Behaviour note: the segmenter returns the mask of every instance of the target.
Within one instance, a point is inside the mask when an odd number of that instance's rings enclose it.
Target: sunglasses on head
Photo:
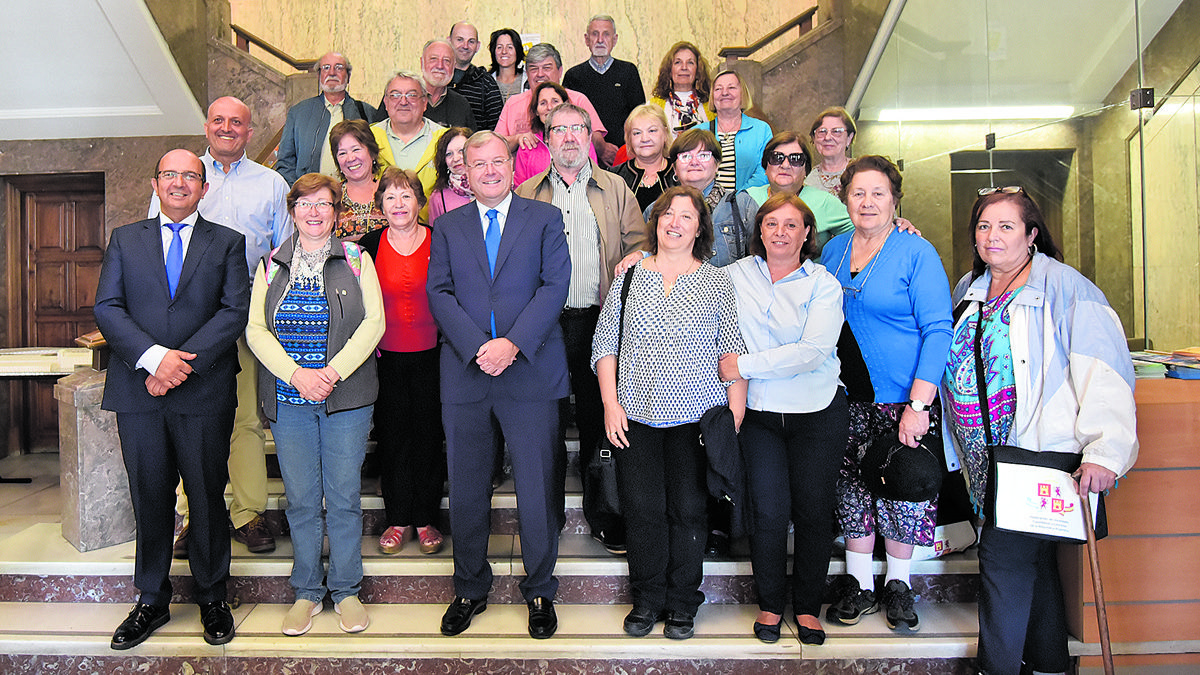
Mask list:
[[[979,196],[986,196],[997,193],[1010,194],[1017,194],[1023,192],[1023,188],[1019,186],[1008,186],[1004,187],[988,187],[980,188],[978,191]]]
[[[767,157],[767,163],[772,166],[781,166],[786,158],[790,165],[794,167],[799,166],[807,166],[806,157],[801,153],[796,153],[786,154],[779,152],[774,152]]]

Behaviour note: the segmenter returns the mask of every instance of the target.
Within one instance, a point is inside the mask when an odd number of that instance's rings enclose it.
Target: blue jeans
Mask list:
[[[278,406],[277,421],[272,427],[287,500],[287,515],[294,551],[293,569],[290,582],[295,590],[295,598],[321,602],[326,592],[325,575],[321,559],[323,530],[327,529],[330,546],[330,559],[327,584],[335,603],[359,593],[363,574],[362,557],[361,469],[372,421],[373,405],[328,415],[324,403],[311,405],[289,405],[281,402]],[[322,501],[327,512],[322,524]]]

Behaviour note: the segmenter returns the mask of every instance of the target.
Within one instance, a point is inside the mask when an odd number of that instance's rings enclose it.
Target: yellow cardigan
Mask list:
[[[436,169],[434,158],[439,139],[447,128],[434,124],[432,138],[415,167],[411,167],[417,174],[427,198],[431,195],[433,186],[436,181]],[[385,119],[370,126],[380,151],[379,159],[380,167],[397,166],[388,139],[385,125],[389,124],[389,120]],[[428,223],[428,202],[420,211],[419,218],[421,222]]]

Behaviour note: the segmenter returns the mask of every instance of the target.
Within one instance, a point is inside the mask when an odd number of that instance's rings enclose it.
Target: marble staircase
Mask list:
[[[290,601],[291,546],[285,535],[272,555],[254,555],[234,541],[230,591],[238,626],[237,639],[219,648],[203,643],[196,608],[190,604],[190,576],[185,561],[176,561],[171,569],[176,592],[172,621],[130,652],[111,652],[108,640],[136,597],[132,581],[134,547],[131,542],[81,554],[62,538],[57,522],[36,523],[0,542],[0,673],[84,672],[257,673],[781,673],[969,673],[976,647],[975,588],[977,564],[973,551],[913,564],[913,585],[919,596],[920,632],[905,634],[890,631],[879,613],[852,627],[825,625],[830,638],[819,648],[800,644],[788,619],[782,639],[772,646],[758,642],[749,630],[756,614],[751,570],[744,542],[736,542],[730,558],[705,561],[705,604],[698,615],[696,638],[681,642],[670,641],[657,632],[640,639],[625,636],[620,622],[630,607],[625,559],[610,555],[588,535],[582,517],[578,478],[570,471],[567,488],[568,525],[562,537],[556,573],[561,585],[557,600],[560,628],[555,638],[535,642],[526,633],[526,612],[516,586],[522,571],[511,480],[496,491],[489,559],[496,577],[488,609],[460,637],[444,638],[437,628],[446,605],[452,598],[452,534],[441,554],[425,557],[413,544],[394,557],[376,551],[377,532],[382,528],[382,502],[370,477],[363,481],[365,579],[361,596],[373,620],[366,633],[342,634],[330,606],[314,620],[314,630],[302,637],[283,637],[278,628]],[[269,517],[278,528],[286,502],[281,482],[272,479]],[[845,571],[840,552],[830,562],[830,577]]]

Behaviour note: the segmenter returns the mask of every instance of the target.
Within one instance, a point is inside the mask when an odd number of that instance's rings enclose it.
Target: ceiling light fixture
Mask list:
[[[1063,105],[1048,105],[1044,106],[1001,106],[981,107],[881,109],[877,119],[882,121],[951,121],[990,120],[1067,119],[1074,113],[1074,107]]]

